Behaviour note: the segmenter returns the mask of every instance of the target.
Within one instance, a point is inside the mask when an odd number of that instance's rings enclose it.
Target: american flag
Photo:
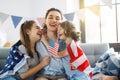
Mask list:
[[[92,76],[92,70],[90,66],[89,62],[85,54],[84,53],[76,43],[73,39],[72,42],[68,45],[67,49],[70,57],[70,63],[72,63],[74,67],[76,67],[79,71],[84,72],[90,76],[91,78]]]
[[[3,68],[0,72],[0,79],[6,76],[7,75],[14,75],[15,71],[14,69],[15,69],[16,64],[17,64],[23,59],[24,55],[19,55],[18,50],[19,52],[18,48],[20,44],[21,46],[21,41],[19,41],[14,45],[12,46],[9,52],[9,55],[4,66],[3,67]]]
[[[59,43],[58,42],[54,42],[54,46],[49,46],[48,51],[49,53],[53,55],[57,55],[59,46]]]

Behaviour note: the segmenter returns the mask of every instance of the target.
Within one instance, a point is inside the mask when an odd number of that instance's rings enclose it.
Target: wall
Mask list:
[[[0,24],[0,32],[3,32],[0,35],[5,35],[4,38],[5,39],[6,37],[6,41],[15,42],[18,40],[19,40],[19,29],[22,22],[27,19],[34,19],[38,17],[44,17],[44,16],[46,12],[46,10],[47,10],[52,7],[55,7],[61,10],[62,10],[63,13],[67,13],[78,10],[79,6],[74,4],[77,4],[79,0],[49,0],[51,1],[47,0],[41,0],[43,1],[39,0],[0,0],[0,12],[7,13],[5,14],[17,16],[24,17],[24,19],[22,19],[22,20],[18,25],[16,28],[13,26],[12,20],[11,22],[11,17],[8,18],[4,23]]]

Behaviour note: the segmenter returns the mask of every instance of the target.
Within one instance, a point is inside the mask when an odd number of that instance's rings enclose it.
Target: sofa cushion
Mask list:
[[[90,63],[93,68],[95,64],[99,58],[103,53],[109,49],[109,44],[107,43],[83,43],[79,44],[82,49],[90,62]]]
[[[9,48],[5,47],[0,47],[0,70],[1,70],[3,65],[4,65],[5,62],[7,57],[8,57]]]

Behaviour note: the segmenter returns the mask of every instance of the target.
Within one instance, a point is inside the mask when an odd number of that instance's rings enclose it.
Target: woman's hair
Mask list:
[[[30,41],[29,37],[27,33],[27,30],[31,30],[32,27],[35,22],[36,21],[30,20],[28,21],[24,21],[26,22],[22,23],[20,30],[20,39],[22,43],[26,48],[29,56],[33,58],[33,55],[31,49]]]
[[[45,18],[46,19],[48,15],[51,11],[55,11],[59,13],[60,13],[61,17],[62,20],[63,18],[62,12],[58,9],[56,8],[51,8],[49,9],[48,9],[46,13]]]
[[[48,9],[46,13],[45,18],[45,20],[51,11],[56,11],[56,12],[60,13],[61,17],[62,20],[63,18],[62,12],[58,9],[56,8],[51,8],[49,9]],[[43,34],[46,33],[47,33],[47,28],[46,24],[43,24],[43,30],[42,28]]]
[[[66,37],[70,37],[75,40],[78,41],[80,38],[80,32],[77,32],[73,23],[69,21],[65,21],[61,23],[60,22],[60,26],[64,29],[64,33]]]

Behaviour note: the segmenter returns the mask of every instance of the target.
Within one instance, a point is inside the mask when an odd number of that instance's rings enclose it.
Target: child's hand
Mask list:
[[[55,58],[59,58],[61,57],[57,54],[53,55],[51,55]]]
[[[76,70],[77,68],[71,63],[69,63],[69,64],[71,68],[71,70]]]
[[[19,55],[22,56],[22,52],[20,51],[18,51]]]
[[[46,66],[47,65],[50,63],[50,59],[49,56],[45,56],[42,60],[41,63]]]

